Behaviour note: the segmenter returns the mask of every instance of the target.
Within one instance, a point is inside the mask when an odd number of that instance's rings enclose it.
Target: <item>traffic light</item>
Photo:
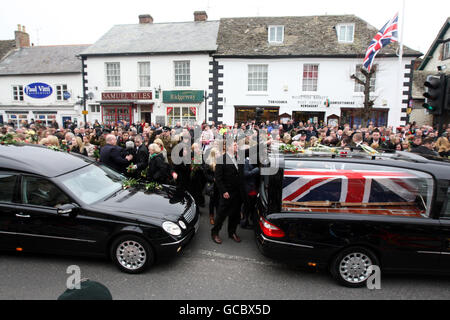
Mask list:
[[[426,92],[422,95],[426,98],[423,107],[428,110],[430,114],[437,115],[441,115],[443,111],[445,97],[446,83],[446,79],[445,75],[437,76],[431,76],[430,74],[424,84],[426,88]]]

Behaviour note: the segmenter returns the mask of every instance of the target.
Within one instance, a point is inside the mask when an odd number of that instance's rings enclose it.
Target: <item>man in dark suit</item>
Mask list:
[[[372,139],[370,139],[369,144],[369,146],[378,146],[377,149],[379,148],[384,149],[392,149],[390,148],[389,148],[389,144],[382,140],[381,134],[380,133],[378,129],[375,129],[372,133]]]
[[[149,157],[149,153],[147,148],[144,143],[143,145],[143,141],[142,136],[138,135],[134,138],[135,150],[134,165],[136,170],[135,174],[138,178],[141,176],[141,172],[147,168],[148,164]]]
[[[222,163],[217,163],[215,170],[215,174],[216,184],[220,195],[219,205],[214,227],[211,231],[213,241],[219,244],[223,243],[219,234],[224,221],[228,216],[228,236],[237,242],[242,242],[235,232],[240,222],[240,211],[242,203],[241,188],[241,170],[237,162],[236,156],[237,152],[237,143],[235,142],[232,144],[227,145],[227,152],[222,158]]]
[[[117,146],[117,141],[115,136],[111,134],[106,136],[106,145],[100,149],[100,162],[116,170],[116,171],[124,173],[126,168],[130,163],[133,158],[132,154],[124,157],[122,156],[123,152],[122,148]]]

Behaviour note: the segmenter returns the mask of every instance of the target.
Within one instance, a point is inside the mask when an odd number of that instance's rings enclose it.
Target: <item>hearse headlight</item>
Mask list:
[[[167,221],[162,224],[162,228],[168,233],[171,235],[177,236],[181,234],[181,230],[179,226],[173,222]]]
[[[186,229],[186,224],[182,221],[180,219],[179,224],[180,225],[182,229]]]

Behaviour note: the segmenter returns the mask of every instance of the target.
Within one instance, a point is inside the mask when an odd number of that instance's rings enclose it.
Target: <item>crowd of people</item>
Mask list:
[[[445,126],[441,135],[432,126],[419,126],[414,123],[399,128],[385,127],[377,127],[370,123],[365,127],[345,124],[338,126],[321,126],[310,121],[305,123],[290,121],[283,123],[276,121],[257,122],[253,120],[231,126],[223,124],[207,123],[200,125],[182,125],[179,121],[172,127],[143,122],[135,124],[123,121],[114,125],[106,125],[98,122],[77,124],[67,121],[62,127],[55,121],[45,125],[41,123],[24,121],[17,126],[11,122],[0,126],[0,140],[6,136],[13,137],[15,142],[33,143],[60,149],[90,157],[122,173],[130,178],[142,179],[160,184],[173,184],[180,190],[188,190],[199,207],[206,206],[205,196],[209,197],[209,219],[212,226],[211,233],[212,240],[218,244],[222,243],[219,233],[225,220],[228,216],[228,236],[236,242],[242,241],[236,231],[239,225],[243,228],[252,229],[255,206],[259,188],[260,168],[250,160],[249,150],[257,143],[258,132],[266,133],[265,145],[290,145],[302,148],[321,146],[348,148],[357,147],[363,144],[377,150],[392,152],[396,150],[407,151],[442,157],[450,157],[450,124]],[[245,157],[237,161],[238,149],[243,149]]]
[[[394,129],[393,127],[376,127],[371,123],[366,127],[362,127],[358,125],[351,126],[347,124],[336,127],[325,126],[319,127],[309,122],[305,124],[300,122],[297,126],[291,121],[286,124],[279,126],[280,136],[283,143],[290,144],[304,148],[309,147],[313,147],[319,144],[331,147],[336,147],[347,148],[356,147],[361,144],[366,145],[374,149],[387,152],[394,151],[406,151],[444,157],[450,157],[450,124],[446,125],[441,135],[438,134],[438,130],[430,126],[418,126],[414,123]]]

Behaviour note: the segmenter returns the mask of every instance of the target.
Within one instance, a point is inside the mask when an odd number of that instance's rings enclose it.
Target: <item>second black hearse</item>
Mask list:
[[[368,267],[376,265],[384,272],[405,272],[448,273],[450,269],[450,213],[449,194],[450,166],[448,162],[430,160],[413,154],[401,152],[383,156],[370,156],[356,153],[345,157],[326,155],[284,155],[278,160],[279,168],[276,174],[262,177],[261,193],[258,208],[256,235],[258,246],[265,255],[277,259],[328,269],[341,284],[351,287],[364,286],[371,273]]]

